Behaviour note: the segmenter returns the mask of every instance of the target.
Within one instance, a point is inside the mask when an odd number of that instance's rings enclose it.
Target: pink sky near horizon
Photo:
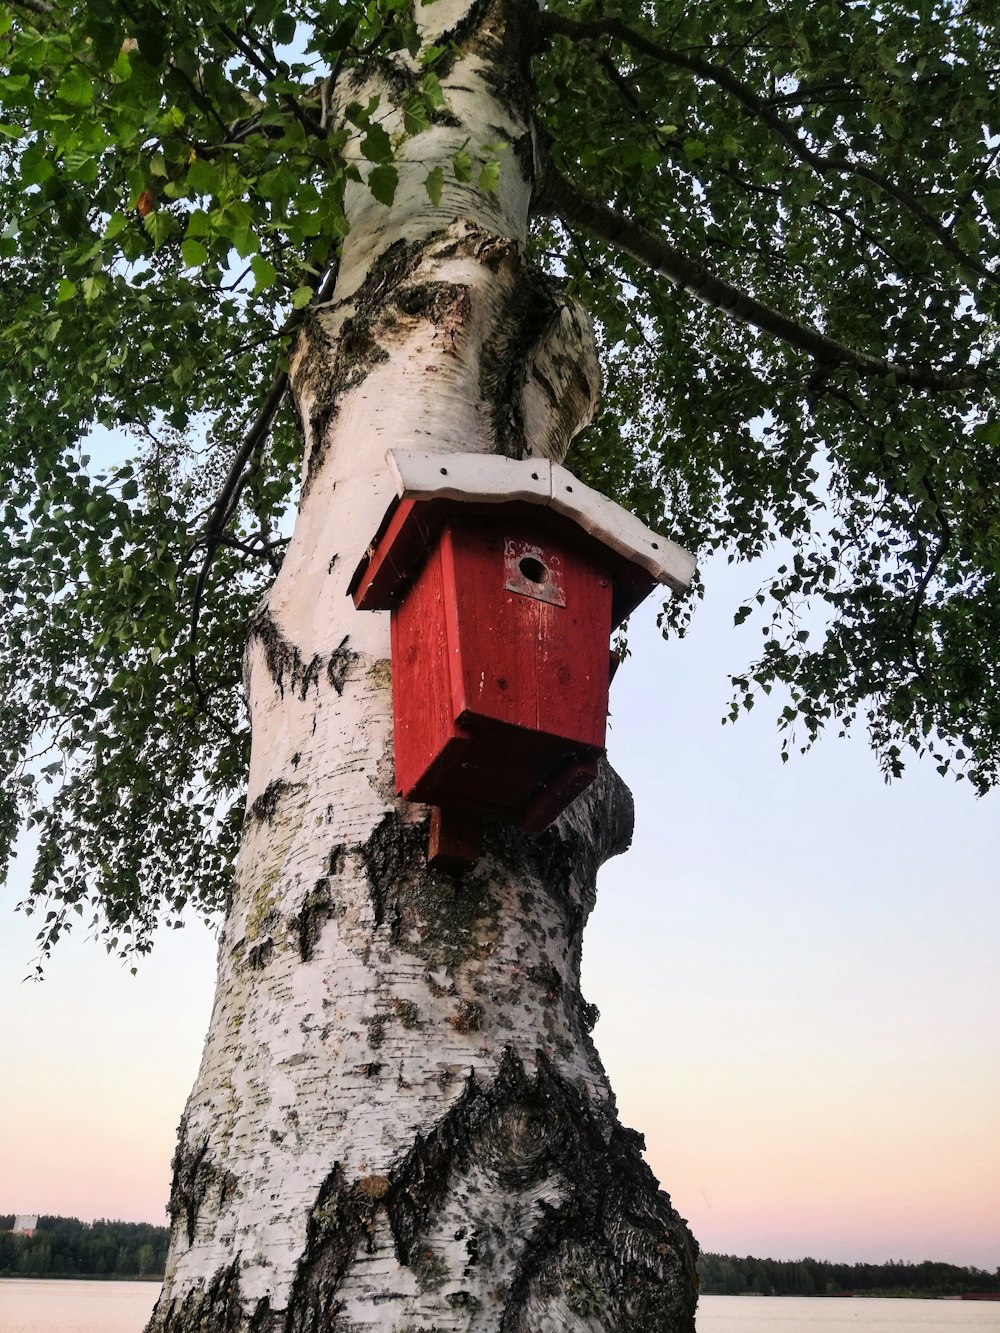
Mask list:
[[[645,1133],[650,1162],[706,1250],[848,1261],[933,1258],[994,1269],[1000,1265],[1000,828],[997,797],[981,800],[923,767],[886,789],[863,743],[824,742],[810,755],[782,767],[766,715],[721,728],[726,669],[741,661],[731,642],[731,609],[709,609],[684,643],[661,646],[647,617],[634,632],[634,653],[616,679],[612,702],[611,756],[636,793],[637,827],[633,849],[603,871],[598,906],[585,939],[584,992],[603,1012],[594,1035],[617,1093],[622,1121]],[[175,1128],[195,1072],[212,1001],[215,939],[199,925],[165,935],[136,978],[82,935],[61,946],[42,985],[21,982],[32,958],[35,923],[12,913],[16,882],[0,898],[0,1210],[163,1222]]]

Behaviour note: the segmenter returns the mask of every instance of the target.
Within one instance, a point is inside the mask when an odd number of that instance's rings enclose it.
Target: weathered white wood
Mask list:
[[[569,470],[558,464],[553,464],[551,508],[574,520],[582,528],[613,550],[643,567],[660,582],[680,593],[689,587],[696,568],[695,557],[673,541],[649,528],[630,512],[574,477]]]
[[[481,503],[501,503],[517,501],[548,505],[552,494],[552,462],[547,459],[518,460],[495,454],[477,454],[391,449],[385,456],[400,499],[446,498],[461,501],[474,500]]]
[[[686,550],[641,522],[635,515],[579,480],[566,468],[547,459],[532,458],[517,460],[495,455],[464,454],[392,449],[385,455],[400,499],[444,498],[479,503],[527,502],[550,508],[575,522],[579,527],[607,547],[647,570],[657,581],[679,592],[689,587],[696,567],[695,558]]]

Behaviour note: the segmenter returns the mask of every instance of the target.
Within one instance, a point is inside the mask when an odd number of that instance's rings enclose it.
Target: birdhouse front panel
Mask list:
[[[540,819],[547,823],[591,780],[604,745],[608,688],[608,642],[611,630],[611,581],[599,561],[566,536],[522,519],[478,514],[449,518],[416,578],[393,612],[394,715],[397,787],[404,797],[537,826]]]

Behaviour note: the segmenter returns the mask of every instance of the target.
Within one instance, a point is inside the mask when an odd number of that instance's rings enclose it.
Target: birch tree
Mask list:
[[[778,686],[782,747],[808,746],[825,725],[865,727],[889,776],[913,752],[985,791],[998,766],[998,431],[994,387],[997,219],[994,19],[983,5],[805,3],[592,5],[571,0],[540,10],[526,0],[239,3],[235,0],[9,0],[0,7],[4,367],[0,754],[3,849],[26,827],[38,851],[26,909],[39,913],[42,958],[79,917],[128,956],[188,910],[222,914],[217,994],[201,1068],[181,1123],[171,1185],[172,1255],[149,1332],[359,1330],[693,1330],[696,1242],[642,1159],[640,1136],[619,1124],[579,981],[580,946],[600,864],[629,844],[629,792],[610,768],[544,833],[491,827],[478,860],[457,874],[427,868],[427,811],[394,792],[388,616],[354,610],[346,587],[389,501],[388,446],[556,459],[690,548],[748,560],[781,545],[757,599],[734,615],[763,629],[764,650],[735,672],[732,717]],[[694,603],[674,600],[662,612],[666,631],[682,633]]]

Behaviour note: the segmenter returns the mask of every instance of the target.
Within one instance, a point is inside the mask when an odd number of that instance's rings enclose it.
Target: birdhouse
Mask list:
[[[512,460],[501,456],[390,451],[387,457],[398,491],[349,588],[358,609],[390,609],[396,788],[405,799],[433,805],[431,860],[454,863],[474,859],[481,824],[496,821],[542,830],[594,779],[605,742],[611,633],[659,581],[679,591],[688,586],[694,570],[693,557],[547,459]]]

